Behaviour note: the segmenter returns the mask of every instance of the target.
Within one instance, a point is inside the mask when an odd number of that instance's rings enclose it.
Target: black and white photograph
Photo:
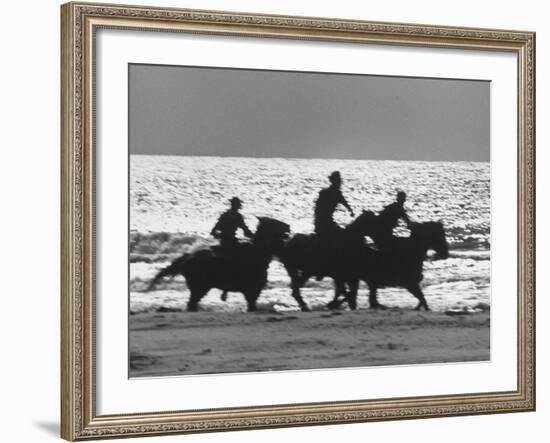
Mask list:
[[[400,77],[324,72],[306,72],[144,64],[128,64],[129,208],[129,377],[149,377],[490,361],[491,251],[490,81],[471,79]]]

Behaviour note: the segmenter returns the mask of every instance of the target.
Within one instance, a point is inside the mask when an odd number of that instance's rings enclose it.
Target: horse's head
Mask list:
[[[267,217],[258,217],[258,223],[256,231],[254,235],[254,242],[268,243],[277,246],[282,246],[283,242],[289,237],[290,231],[290,227],[288,224],[273,218]]]
[[[420,242],[428,249],[433,249],[440,258],[446,259],[449,255],[449,250],[442,222],[426,222],[422,223],[410,223],[411,237]]]
[[[376,214],[370,210],[368,211],[363,210],[359,216],[358,216],[348,225],[347,230],[351,230],[358,233],[362,236],[372,236],[374,232],[376,224]]]

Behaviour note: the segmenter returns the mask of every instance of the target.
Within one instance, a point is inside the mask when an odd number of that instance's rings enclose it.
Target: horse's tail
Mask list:
[[[185,265],[189,257],[189,254],[185,254],[175,260],[168,266],[160,270],[148,286],[145,292],[149,292],[165,277],[174,276],[178,274],[183,274],[185,270]]]

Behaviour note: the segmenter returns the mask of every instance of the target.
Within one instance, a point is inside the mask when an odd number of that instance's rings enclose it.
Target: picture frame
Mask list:
[[[61,6],[61,77],[62,84],[61,145],[61,262],[62,266],[61,325],[61,436],[70,441],[116,437],[144,436],[406,419],[530,411],[535,411],[535,34],[530,32],[303,17],[274,16],[254,14],[71,2]],[[517,223],[516,288],[509,288],[516,305],[517,347],[515,351],[516,389],[484,390],[436,395],[422,395],[298,402],[291,400],[274,404],[248,404],[244,406],[210,406],[175,410],[169,406],[164,410],[152,409],[146,412],[130,410],[106,414],[98,413],[99,396],[98,367],[98,319],[98,250],[106,247],[97,231],[97,215],[102,209],[95,190],[107,172],[98,170],[98,136],[96,100],[98,87],[97,56],[97,32],[104,29],[128,33],[134,32],[258,39],[262,41],[303,42],[324,42],[336,44],[379,45],[382,49],[467,50],[496,54],[505,53],[516,57],[517,138],[514,142],[517,161],[517,213],[513,217]]]

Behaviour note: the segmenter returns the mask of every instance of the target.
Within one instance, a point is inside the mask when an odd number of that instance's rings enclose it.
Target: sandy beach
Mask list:
[[[419,312],[405,309],[343,311],[287,312],[228,313],[212,312],[191,313],[160,309],[159,311],[130,315],[130,377],[286,370],[451,362],[480,361],[490,360],[490,313],[486,311],[449,315],[443,312]]]

